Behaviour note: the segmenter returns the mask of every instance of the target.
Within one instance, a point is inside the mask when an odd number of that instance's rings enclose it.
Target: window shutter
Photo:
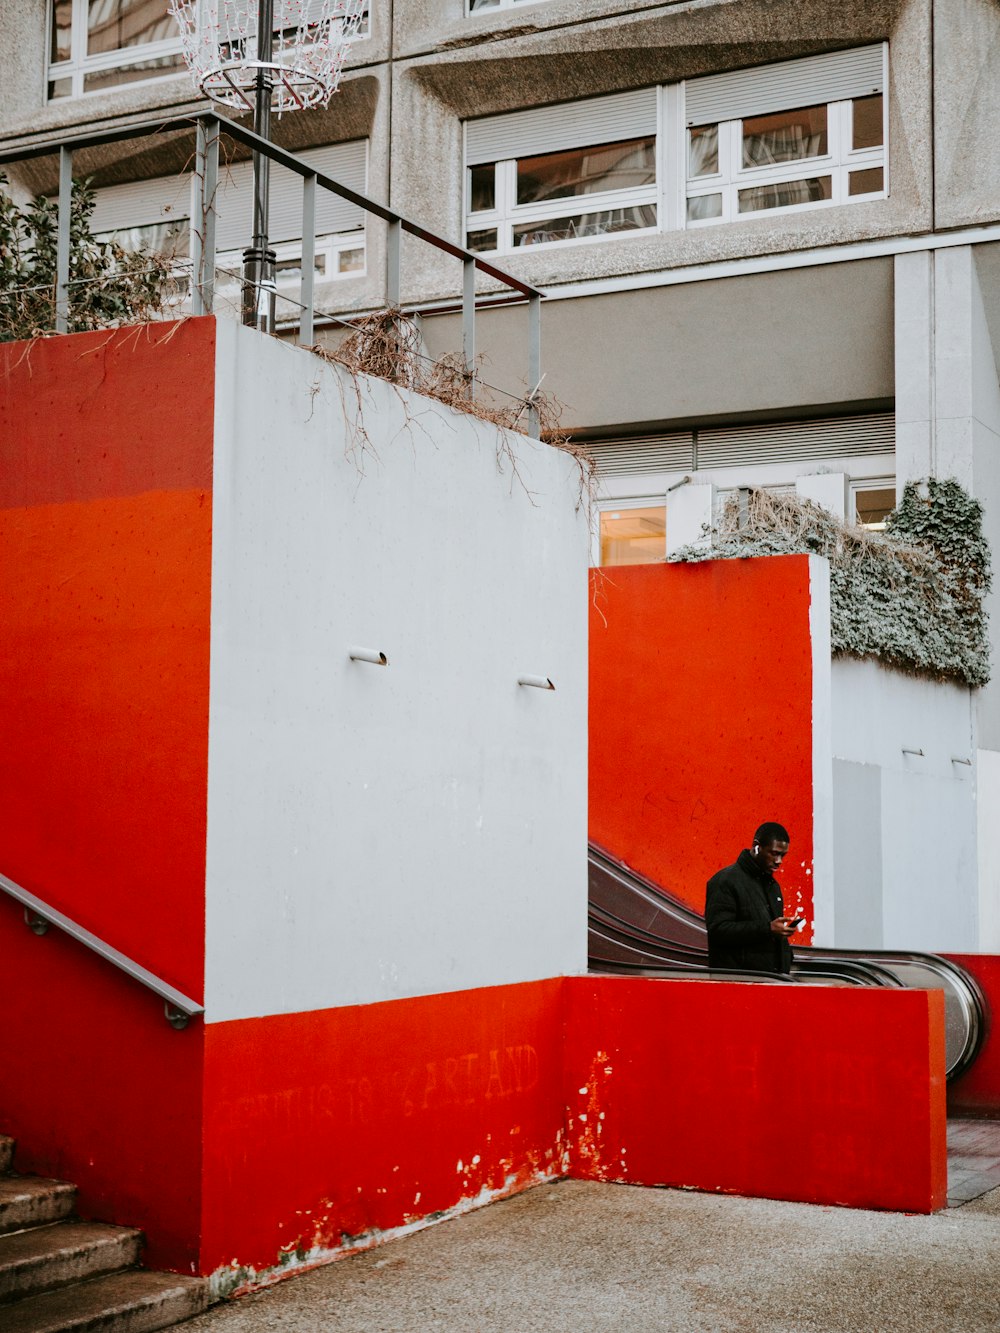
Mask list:
[[[893,454],[895,449],[895,413],[872,413],[849,416],[779,423],[703,429],[697,431],[697,468],[702,469],[743,465],[790,462],[805,462],[841,457],[860,457],[878,454]]]
[[[175,175],[98,188],[92,225],[96,235],[165,221],[187,219],[191,212],[191,176]],[[216,245],[220,251],[244,248],[250,244],[252,225],[252,163],[242,162],[220,170],[217,204]],[[272,164],[271,179],[269,237],[275,244],[301,238],[302,180],[297,174]],[[302,151],[299,156],[318,170],[361,194],[366,190],[367,160],[367,141],[359,140]],[[316,200],[316,235],[327,235],[364,226],[364,210],[318,188]]]
[[[776,463],[795,463],[895,453],[895,420],[892,411],[811,420],[700,429],[691,431],[582,442],[601,476],[609,477],[647,473],[690,472],[721,467]]]
[[[220,175],[215,244],[220,251],[245,248],[250,242],[252,227],[252,163],[242,161]],[[272,164],[270,197],[269,238],[274,244],[301,238],[302,179],[299,175]],[[367,141],[356,141],[306,150],[296,154],[303,160],[350,189],[363,193],[366,187]],[[320,188],[316,194],[316,235],[327,235],[365,226],[363,210]]]
[[[188,219],[191,211],[191,177],[186,174],[169,176],[99,188],[95,193],[95,206],[91,224],[92,233],[99,235],[162,222]]]
[[[599,474],[605,476],[691,470],[694,465],[693,435],[690,431],[658,435],[640,436],[623,439],[581,442],[582,447],[593,461]]]
[[[688,126],[707,124],[828,102],[872,95],[883,91],[884,44],[836,52],[688,80],[685,85],[685,118]]]
[[[651,87],[608,96],[530,109],[466,122],[466,163],[474,165],[630,139],[655,134],[657,117],[656,88]]]

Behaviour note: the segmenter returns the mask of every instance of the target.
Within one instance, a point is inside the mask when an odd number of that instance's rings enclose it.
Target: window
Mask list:
[[[694,126],[688,129],[686,215],[688,225],[729,221],[741,216],[884,195],[883,99],[881,93],[858,99],[791,109],[708,125]]]
[[[48,96],[50,100],[82,94],[167,75],[184,68],[177,26],[168,12],[168,0],[54,0],[50,7],[51,28],[49,45]]]
[[[884,88],[886,47],[878,45],[697,79],[688,82],[470,121],[466,124],[466,245],[470,250],[508,253],[525,246],[589,240],[658,229],[696,227],[763,215],[884,197],[887,193]]]
[[[467,11],[470,15],[489,11],[511,9],[525,3],[531,3],[533,0],[468,0]]]
[[[857,522],[860,526],[877,531],[884,530],[887,516],[896,507],[896,490],[894,480],[890,478],[851,483],[851,492]]]
[[[50,28],[47,95],[49,100],[78,96],[134,82],[167,76],[185,68],[177,25],[168,10],[169,0],[50,0]],[[367,5],[357,37],[369,36],[369,17]],[[276,15],[275,32],[282,32],[280,11]]]
[[[536,244],[585,239],[654,228],[657,222],[655,136],[574,149],[470,168],[467,248],[475,250],[508,250]]]
[[[662,503],[628,508],[618,506],[600,512],[600,566],[651,563],[665,559],[666,523],[666,506]]]

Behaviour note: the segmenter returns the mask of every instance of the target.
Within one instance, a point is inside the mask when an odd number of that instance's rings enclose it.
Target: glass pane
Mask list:
[[[831,198],[831,176],[782,182],[745,189],[738,192],[738,212],[745,213],[819,202]]]
[[[476,252],[495,251],[497,247],[497,229],[483,229],[468,232],[466,238],[466,249]]]
[[[721,217],[723,209],[723,197],[721,193],[714,193],[687,199],[687,221],[696,221]]]
[[[689,131],[688,174],[691,179],[718,172],[718,125],[693,128]]]
[[[490,164],[469,167],[469,208],[471,212],[475,212],[493,209],[495,205],[495,164]]]
[[[743,121],[743,167],[759,167],[824,155],[827,151],[827,106],[821,106],[785,111],[769,115],[748,118]]]
[[[883,168],[879,167],[851,172],[849,176],[849,194],[852,196],[879,192],[883,191],[883,183],[884,179]]]
[[[513,227],[513,245],[524,246],[556,241],[591,238],[597,236],[656,227],[656,207],[652,205],[643,205],[530,223]]]
[[[168,11],[168,0],[90,0],[88,11],[88,28],[87,51],[91,55],[133,47],[178,36],[176,26]]]
[[[276,260],[275,269],[277,278],[284,282],[301,281],[302,273],[302,260],[300,256]],[[314,271],[316,276],[324,277],[326,273],[326,255],[315,255],[314,260]]]
[[[499,0],[469,0],[469,12],[473,13],[499,7]]]
[[[169,221],[130,228],[124,228],[102,236],[106,239],[113,239],[127,251],[154,254],[171,258],[188,258],[190,253],[190,239],[188,218],[174,218]]]
[[[853,125],[852,146],[854,150],[878,146],[883,144],[883,98],[881,94],[870,97],[855,99],[853,103]]]
[[[53,63],[71,59],[72,0],[55,0],[52,10],[53,16],[49,60]]]
[[[865,527],[883,528],[887,515],[894,509],[896,501],[894,487],[877,487],[872,489],[858,490],[855,495],[857,522]]]
[[[53,100],[63,97],[68,97],[72,95],[72,80],[68,77],[48,83],[48,96],[49,100]]]
[[[612,190],[631,189],[655,183],[655,135],[647,138],[520,159],[517,164],[517,204],[522,204]]]
[[[666,508],[662,505],[600,513],[600,560],[602,566],[648,563],[664,560],[665,554]]]
[[[178,53],[130,65],[103,70],[85,75],[84,82],[84,91],[88,92],[130,83],[160,76],[185,67],[182,54]]]
[[[359,248],[341,251],[338,257],[338,272],[342,274],[364,271],[365,261],[365,249]]]

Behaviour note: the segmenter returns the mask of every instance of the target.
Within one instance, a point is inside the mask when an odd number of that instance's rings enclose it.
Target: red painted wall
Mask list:
[[[5,815],[0,870],[191,995],[202,990],[211,546],[211,482],[214,397],[214,320],[200,320],[0,347],[0,615],[4,628],[0,668],[0,732],[4,739],[0,800]]]
[[[200,998],[203,984],[205,845],[215,324],[209,319],[0,346],[0,733],[3,737],[0,796],[4,817],[0,870],[189,994]],[[200,1231],[202,1024],[177,1033],[165,1023],[161,1002],[55,930],[40,940],[27,930],[17,905],[0,895],[0,1065],[0,1129],[18,1136],[18,1168],[68,1178],[80,1184],[80,1212],[146,1228],[150,1263],[196,1269]]]
[[[27,929],[19,906],[0,894],[0,955],[3,959],[3,982],[0,988],[0,1131],[17,1137],[16,1170],[74,1181],[79,1186],[78,1209],[81,1215],[143,1228],[147,1236],[146,1261],[154,1266],[196,1272],[199,1256],[201,1169],[201,1102],[203,1027],[199,1020],[178,1032],[165,1022],[162,1004],[154,996],[54,929],[39,939]]]
[[[206,1027],[205,1106],[205,1193],[203,1271],[210,1272],[232,1260],[261,1269],[278,1265],[297,1249],[336,1248],[460,1205],[486,1193],[512,1192],[542,1175],[561,1175],[561,1136],[563,1120],[561,983],[560,979],[339,1009],[220,1023]]]
[[[809,558],[791,556],[749,560],[609,568],[593,573],[590,630],[590,839],[702,912],[706,880],[719,868],[733,862],[760,822],[771,819],[784,823],[792,835],[791,851],[781,877],[787,907],[800,907],[809,918],[812,910],[812,657],[809,624]],[[804,928],[801,943],[812,938]]]
[[[567,980],[567,1084],[572,1175],[589,1179],[675,1186],[807,1202],[928,1212],[944,1206],[946,1193],[944,1013],[941,993],[795,986],[787,987],[596,977]]]
[[[973,975],[984,992],[987,1004],[987,1028],[985,1041],[972,1068],[948,1086],[948,1114],[963,1117],[1000,1118],[1000,1034],[996,1030],[996,1017],[1000,1012],[1000,956],[975,954],[947,955]]]

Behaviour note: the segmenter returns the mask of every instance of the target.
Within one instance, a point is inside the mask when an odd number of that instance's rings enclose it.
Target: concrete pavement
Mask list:
[[[562,1333],[762,1333],[977,1333],[1000,1328],[1000,1190],[928,1218],[638,1187],[565,1181],[547,1185],[221,1306],[183,1325],[187,1333]]]

